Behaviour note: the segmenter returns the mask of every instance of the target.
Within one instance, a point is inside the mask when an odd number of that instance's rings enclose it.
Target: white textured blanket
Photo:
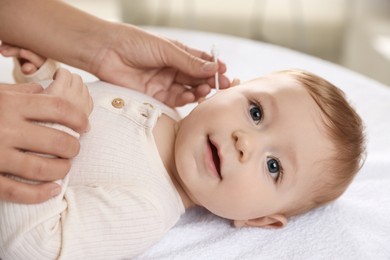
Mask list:
[[[390,88],[336,65],[302,54],[267,44],[236,38],[213,34],[175,30],[150,28],[153,31],[169,37],[177,39],[191,46],[209,51],[213,43],[219,48],[220,57],[228,64],[228,77],[238,77],[245,80],[276,70],[291,68],[302,68],[322,76],[343,89],[367,125],[368,147],[368,156],[365,165],[344,195],[333,203],[291,220],[285,228],[276,230],[249,228],[236,229],[231,226],[229,221],[216,217],[202,209],[194,209],[187,212],[176,226],[158,243],[137,259],[344,259],[390,259]],[[1,74],[0,82],[10,81],[10,64],[0,59]],[[83,75],[86,80],[94,79],[89,75],[73,69]],[[184,114],[191,110],[191,105],[180,110]]]

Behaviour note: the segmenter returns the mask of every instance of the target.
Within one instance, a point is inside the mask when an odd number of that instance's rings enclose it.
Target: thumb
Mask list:
[[[188,48],[180,43],[173,43],[166,50],[164,54],[167,62],[167,65],[175,68],[189,75],[196,77],[209,77],[214,75],[218,70],[218,62],[212,62],[212,57],[204,52]]]

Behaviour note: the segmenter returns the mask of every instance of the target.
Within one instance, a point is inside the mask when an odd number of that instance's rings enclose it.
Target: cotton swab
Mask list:
[[[218,59],[219,53],[215,45],[213,43],[211,50],[211,54],[213,57],[213,61],[217,63],[218,65]],[[219,74],[217,69],[217,72],[215,74],[215,89],[218,93],[219,89]]]

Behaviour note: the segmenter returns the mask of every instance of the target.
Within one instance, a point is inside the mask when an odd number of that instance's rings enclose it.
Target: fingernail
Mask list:
[[[205,63],[204,63],[202,67],[203,71],[211,71],[216,69],[217,65],[216,63],[212,62],[207,62]]]
[[[51,192],[52,197],[54,197],[61,193],[61,186],[57,186],[59,187],[54,188]]]

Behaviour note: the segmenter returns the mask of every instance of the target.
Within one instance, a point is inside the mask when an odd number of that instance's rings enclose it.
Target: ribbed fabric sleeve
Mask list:
[[[52,79],[56,71],[59,67],[59,63],[53,60],[49,59],[47,59],[45,63],[34,73],[27,75],[22,73],[20,63],[14,57],[14,65],[13,74],[14,78],[17,83],[36,82],[42,81],[43,80]]]

